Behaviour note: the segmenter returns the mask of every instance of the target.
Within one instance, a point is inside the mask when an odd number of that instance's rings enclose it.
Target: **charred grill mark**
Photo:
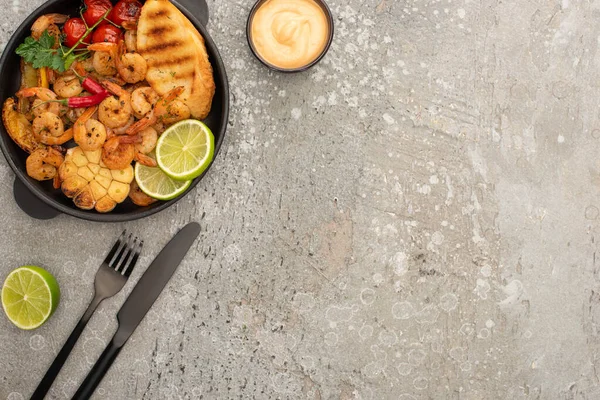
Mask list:
[[[177,73],[177,78],[180,79],[193,78],[195,75],[195,70],[189,70],[191,71],[186,71],[179,73]]]
[[[152,67],[161,67],[169,65],[175,65],[182,64],[188,61],[193,60],[194,56],[192,55],[187,55],[179,57],[162,59],[151,60],[153,61],[150,63]]]
[[[183,45],[182,41],[176,40],[172,40],[174,41],[170,41],[159,43],[152,45],[148,46],[142,50],[145,53],[156,53],[164,50],[168,50]]]
[[[162,26],[156,26],[149,30],[148,33],[150,35],[160,35],[174,31],[174,26],[164,25]]]

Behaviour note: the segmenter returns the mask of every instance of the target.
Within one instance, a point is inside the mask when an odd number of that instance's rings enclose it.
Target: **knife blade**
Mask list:
[[[138,282],[117,314],[121,336],[126,340],[140,323],[155,301],[158,297],[194,242],[200,231],[200,224],[193,222],[181,229],[161,251],[153,261]]]
[[[100,382],[116,358],[123,346],[135,330],[156,300],[200,233],[200,225],[194,221],[183,227],[167,244],[155,258],[139,280],[117,314],[118,328],[112,339],[75,394],[73,399],[89,399]]]

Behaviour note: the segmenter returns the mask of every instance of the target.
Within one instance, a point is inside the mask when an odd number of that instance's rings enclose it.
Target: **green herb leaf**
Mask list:
[[[66,56],[64,60],[64,66],[65,70],[70,68],[71,66],[79,57],[73,53],[71,53]]]
[[[17,47],[16,52],[18,55],[24,58],[27,63],[32,63],[35,58],[37,52],[39,48],[39,43],[31,37],[27,37],[24,42]]]
[[[63,58],[62,54],[57,50],[52,48],[56,42],[56,38],[52,36],[45,30],[38,41],[31,37],[27,37],[23,43],[17,47],[16,52],[19,55],[27,62],[32,64],[33,68],[39,69],[37,68],[47,67],[56,70],[63,73],[67,68],[66,64],[68,60],[72,64],[73,61],[66,57]]]
[[[54,45],[56,40],[54,36],[50,35],[47,30],[42,33],[42,34],[38,42],[43,48],[47,49],[51,49]]]

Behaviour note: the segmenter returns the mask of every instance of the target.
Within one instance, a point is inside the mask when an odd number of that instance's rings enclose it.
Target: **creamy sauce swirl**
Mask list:
[[[251,23],[251,39],[258,54],[266,61],[280,68],[291,69],[306,66],[317,58],[323,51],[328,41],[329,29],[329,24],[324,11],[314,0],[268,0],[259,7],[254,16]]]

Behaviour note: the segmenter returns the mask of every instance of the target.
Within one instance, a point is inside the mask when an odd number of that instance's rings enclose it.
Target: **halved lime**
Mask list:
[[[195,178],[201,175],[211,163],[214,155],[214,137],[210,129],[203,123],[197,120],[190,119],[179,122],[170,127],[162,134],[158,140],[156,148],[156,154],[158,166],[169,176],[176,180],[187,181]]]
[[[9,320],[21,329],[29,330],[37,328],[43,324],[55,311],[60,301],[60,288],[55,278],[47,271],[41,267],[28,265],[20,267],[12,271],[7,277],[3,284],[1,297],[3,308]]]
[[[171,178],[167,175],[158,167],[148,167],[138,162],[135,165],[135,179],[140,189],[149,196],[161,200],[170,200],[182,194],[190,185],[192,181],[178,181]]]

